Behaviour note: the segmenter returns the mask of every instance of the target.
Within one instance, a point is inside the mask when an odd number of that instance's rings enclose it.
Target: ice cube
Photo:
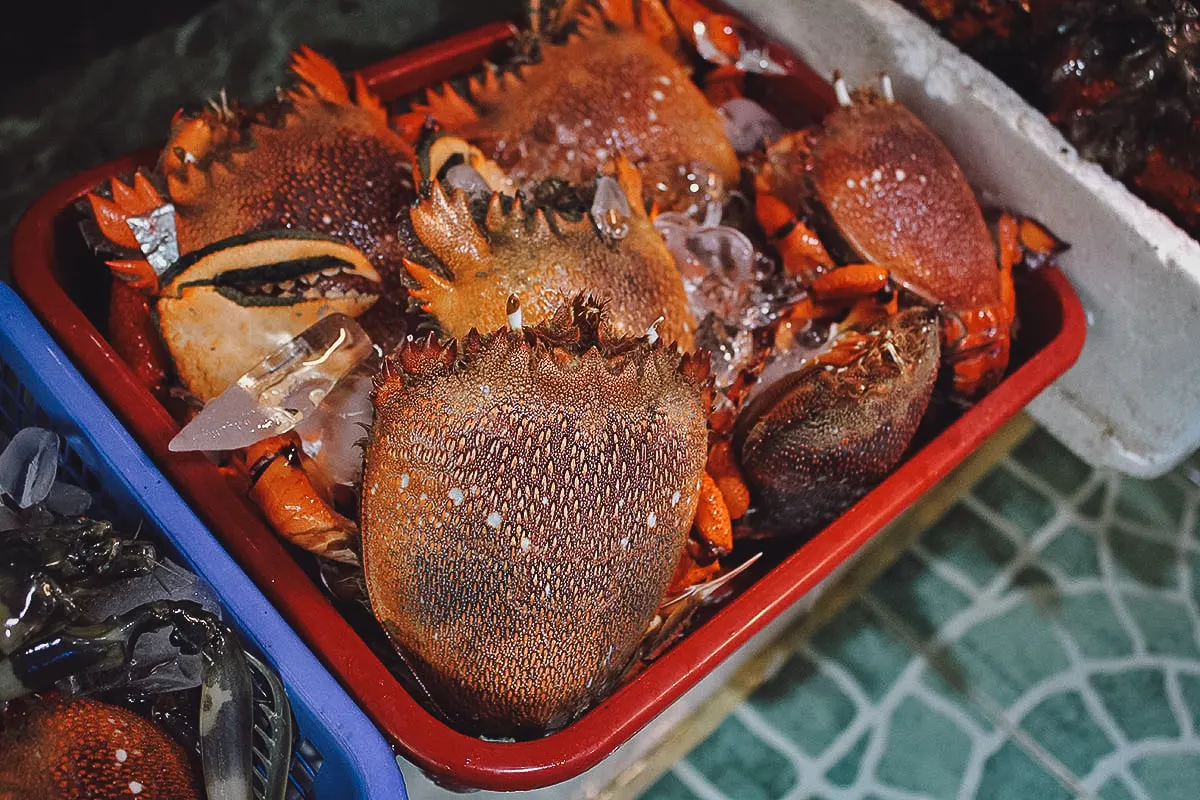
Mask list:
[[[471,195],[481,194],[487,197],[491,196],[492,190],[488,183],[478,171],[465,164],[459,164],[452,167],[447,171],[444,182],[449,187],[462,190]]]
[[[158,275],[162,275],[179,257],[178,244],[175,222],[175,207],[168,202],[142,216],[127,218],[127,223],[147,260]]]
[[[360,481],[363,465],[363,448],[360,444],[373,420],[374,407],[370,399],[374,369],[358,368],[339,383],[314,414],[310,415],[297,426],[296,431],[301,437],[305,451],[332,482],[345,485],[354,485]]]
[[[59,441],[57,435],[50,431],[39,428],[29,427],[19,431],[0,454],[0,490],[13,499],[20,508],[27,508],[45,500],[54,482],[58,467]]]
[[[703,264],[710,270],[727,274],[731,278],[738,281],[746,281],[751,280],[755,257],[755,247],[746,235],[738,229],[726,226],[714,226],[695,229],[687,238],[687,249]]]
[[[760,105],[748,98],[737,97],[728,101],[718,109],[724,121],[726,135],[734,149],[740,156],[752,151],[765,141],[773,141],[783,135],[785,130],[781,122]]]
[[[307,415],[312,414],[339,381],[373,352],[371,339],[354,320],[342,314],[332,314],[325,317],[260,362],[214,399],[170,441],[169,449],[176,452],[200,450],[213,451],[238,449],[291,430]]]
[[[602,235],[613,240],[625,239],[629,232],[629,221],[632,213],[631,208],[623,190],[616,180],[608,176],[602,176],[597,180],[595,194],[590,213],[595,225]]]

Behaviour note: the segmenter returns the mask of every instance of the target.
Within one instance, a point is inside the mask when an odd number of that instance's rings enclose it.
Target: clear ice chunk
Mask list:
[[[459,164],[450,168],[445,175],[445,183],[449,188],[463,190],[470,195],[479,195],[490,196],[493,191],[481,174],[473,168],[465,164]]]
[[[694,162],[677,167],[680,184],[684,190],[683,194],[690,202],[686,209],[687,215],[698,222],[706,219],[712,206],[723,207],[727,197],[726,189],[723,179],[710,165],[700,162]]]
[[[192,601],[217,616],[221,616],[221,607],[212,589],[199,576],[163,557],[148,574],[121,581],[101,592],[87,593],[80,598],[78,604],[81,612],[89,619],[98,620],[128,611],[144,603],[157,600]],[[184,655],[170,640],[171,630],[164,629],[142,635],[135,646],[129,670],[129,688],[152,693],[190,689],[200,685],[201,655]]]
[[[301,438],[305,450],[331,482],[348,486],[357,484],[361,480],[364,453],[361,443],[374,419],[374,408],[370,398],[373,382],[373,370],[360,368],[351,373],[334,388],[314,414],[308,416],[297,426],[296,431]]]
[[[93,497],[89,492],[75,485],[56,480],[44,502],[47,509],[57,514],[70,517],[84,515],[92,505]]]
[[[221,394],[209,402],[201,412],[178,433],[168,446],[171,451],[219,451],[243,448],[270,437],[290,431],[307,415],[312,414],[338,382],[374,351],[370,338],[354,320],[342,314],[332,314],[322,319],[256,365]]]
[[[29,426],[19,431],[0,454],[0,490],[10,497],[21,508],[27,508],[42,502],[49,494],[54,483],[58,468],[59,442],[57,435],[50,431]]]
[[[629,201],[617,181],[608,176],[602,176],[597,180],[595,194],[590,213],[595,225],[602,235],[613,240],[625,239],[629,232],[629,221],[632,213]]]
[[[782,124],[769,112],[756,102],[744,97],[737,97],[728,101],[718,109],[724,122],[726,135],[737,154],[743,155],[752,151],[765,141],[773,141],[783,135],[785,130]]]

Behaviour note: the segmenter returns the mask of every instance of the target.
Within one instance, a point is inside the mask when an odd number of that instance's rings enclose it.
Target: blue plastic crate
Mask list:
[[[54,430],[64,442],[60,468],[70,481],[92,492],[97,498],[90,515],[115,522],[125,530],[152,530],[165,553],[204,577],[222,601],[230,624],[280,673],[292,705],[299,736],[290,776],[289,798],[324,800],[359,798],[406,799],[404,784],[393,754],[383,737],[229,556],[114,417],[8,285],[0,284],[0,430],[10,435],[22,427],[34,425]]]

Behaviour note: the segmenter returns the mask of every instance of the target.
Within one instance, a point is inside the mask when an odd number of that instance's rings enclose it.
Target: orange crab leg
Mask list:
[[[750,494],[733,454],[729,441],[722,440],[713,444],[709,451],[706,467],[706,471],[720,491],[729,517],[737,520],[746,513],[750,504]]]
[[[287,540],[305,550],[339,561],[357,564],[357,559],[348,546],[357,533],[354,523],[335,511],[314,485],[302,466],[304,458],[294,435],[272,437],[248,448],[242,453],[251,479],[250,497],[263,512],[274,529]]]
[[[112,286],[109,313],[109,339],[119,356],[130,366],[140,382],[157,395],[166,385],[168,359],[158,331],[152,321],[150,311],[150,300],[135,288],[134,284],[115,281]]]
[[[795,217],[791,209],[782,201],[760,187],[756,194],[756,216],[767,236],[780,254],[784,268],[789,274],[810,280],[819,273],[833,266],[833,261],[817,235],[810,227]]]
[[[721,568],[718,557],[702,565],[698,559],[700,553],[705,551],[721,556],[732,552],[733,542],[731,519],[725,496],[712,476],[706,471],[701,477],[697,508],[692,531],[692,538],[682,556],[667,590],[667,596],[677,594],[691,586],[710,580],[720,574]]]
[[[701,484],[697,509],[694,525],[702,538],[711,547],[719,552],[728,552],[732,550],[733,542],[730,514],[723,494],[713,478],[706,472],[701,475]]]
[[[707,565],[700,565],[689,553],[685,551],[668,586],[664,596],[671,597],[679,594],[690,587],[711,580],[719,574],[721,569],[719,563],[715,561]]]
[[[849,299],[856,299],[875,294],[884,289],[889,283],[889,271],[870,262],[843,266],[817,277],[812,283],[811,287],[815,296],[822,301]]]

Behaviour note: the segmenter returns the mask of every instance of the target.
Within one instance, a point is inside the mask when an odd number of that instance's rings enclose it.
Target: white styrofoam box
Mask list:
[[[840,69],[851,86],[877,81],[880,71],[892,75],[897,97],[921,117],[947,144],[985,201],[1033,216],[1073,246],[1059,261],[1083,301],[1090,324],[1087,342],[1077,365],[1030,404],[1031,414],[1078,455],[1096,466],[1109,466],[1139,477],[1157,477],[1200,446],[1200,245],[1106,174],[1099,166],[1083,160],[1047,119],[989,72],[939,36],[935,30],[891,0],[727,0],[732,5],[825,77]]]

